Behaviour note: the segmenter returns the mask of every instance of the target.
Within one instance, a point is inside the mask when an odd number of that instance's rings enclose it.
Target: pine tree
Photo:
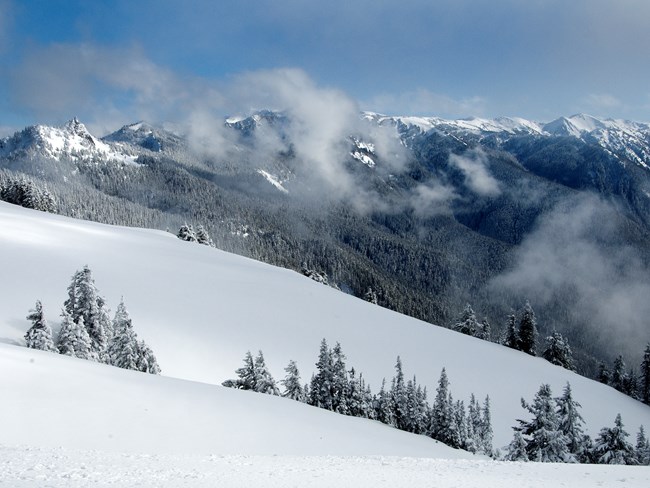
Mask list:
[[[395,367],[396,373],[392,383],[391,394],[393,410],[393,417],[396,427],[401,430],[406,430],[408,426],[408,410],[406,392],[406,387],[403,374],[401,358],[398,355]]]
[[[588,461],[588,451],[585,445],[585,435],[583,431],[584,420],[578,410],[582,405],[573,399],[571,387],[568,381],[563,391],[562,396],[556,399],[557,403],[559,424],[559,429],[566,438],[568,451],[574,458],[574,462],[579,462],[583,463]]]
[[[650,465],[650,441],[646,438],[645,433],[644,427],[642,424],[637,435],[636,449],[635,452],[637,460],[640,465]]]
[[[279,396],[280,394],[275,381],[267,368],[263,354],[261,350],[259,350],[254,362],[255,385],[254,392]]]
[[[492,332],[491,331],[491,327],[488,321],[487,317],[484,317],[480,324],[480,331],[477,335],[477,337],[481,339],[486,341],[490,341],[491,339]]]
[[[640,400],[646,404],[650,406],[650,342],[646,346],[640,370],[640,389]]]
[[[461,313],[457,321],[453,326],[453,330],[464,334],[469,335],[474,337],[480,334],[482,329],[477,320],[474,312],[468,303]]]
[[[515,429],[513,439],[509,445],[507,449],[507,453],[504,459],[508,461],[514,461],[525,462],[529,461],[526,446],[526,442],[523,437],[520,431]]]
[[[508,317],[506,328],[506,332],[505,337],[503,341],[503,345],[510,348],[520,350],[519,341],[519,336],[516,327],[516,317],[514,313],[511,313]]]
[[[538,333],[537,332],[535,314],[529,302],[527,301],[523,310],[519,325],[519,347],[521,351],[534,356],[536,355],[536,346]]]
[[[452,409],[449,403],[449,384],[445,368],[443,368],[441,373],[436,392],[436,397],[433,404],[431,415],[431,422],[430,433],[431,437],[449,445],[452,441]]]
[[[256,390],[257,382],[257,378],[253,356],[250,351],[247,351],[244,358],[244,366],[238,368],[235,372],[238,378],[233,380],[227,380],[222,383],[223,386],[245,390]]]
[[[310,390],[309,404],[321,408],[328,410],[333,410],[333,363],[331,353],[325,338],[321,342],[318,361],[316,364],[316,373],[312,378],[309,390]]]
[[[619,391],[624,392],[625,387],[626,367],[623,357],[620,354],[616,359],[614,363],[613,369],[610,380],[610,385]]]
[[[601,362],[599,365],[598,381],[601,383],[608,385],[610,381],[610,374],[608,369],[605,363]]]
[[[392,399],[392,394],[386,390],[385,377],[382,381],[381,387],[376,399],[375,418],[380,422],[395,427],[396,425],[394,415],[395,408]]]
[[[366,290],[366,291],[363,296],[363,300],[376,305],[378,304],[378,296],[376,292],[370,287]]]
[[[349,396],[349,383],[345,361],[346,357],[339,342],[337,342],[332,350],[332,407],[334,411],[346,415],[348,414],[348,407],[347,400]]]
[[[214,243],[212,239],[206,230],[203,226],[199,224],[195,235],[197,243],[213,247],[214,247]]]
[[[101,308],[103,308],[104,300],[100,297],[93,278],[92,273],[87,264],[82,270],[78,271],[73,275],[71,283],[68,288],[68,298],[64,304],[65,308],[72,318],[75,323],[79,323],[82,318],[91,341],[91,345],[96,358],[102,361],[106,360],[106,351],[108,344],[108,339],[102,319],[103,315]]]
[[[91,360],[96,358],[92,349],[91,340],[83,322],[83,317],[79,318],[79,323],[75,323],[64,307],[61,314],[62,320],[57,347],[60,354],[66,355],[82,359]]]
[[[521,405],[533,415],[533,419],[529,421],[517,420],[521,424],[518,428],[524,436],[528,436],[526,447],[529,460],[539,462],[566,462],[571,460],[567,447],[567,440],[560,430],[558,417],[556,411],[556,404],[552,396],[550,386],[543,383],[530,406],[522,397]]]
[[[195,233],[191,225],[183,224],[180,228],[177,234],[177,237],[182,240],[190,242],[196,242],[197,240]]]
[[[126,308],[123,299],[118,306],[113,323],[114,334],[108,349],[108,355],[111,364],[123,369],[138,370],[139,352],[137,336],[133,328],[131,319]]]
[[[631,397],[639,400],[638,393],[638,388],[637,375],[634,368],[630,368],[624,377],[623,382],[623,388],[622,392]]]
[[[567,340],[558,332],[554,331],[551,335],[546,338],[546,347],[542,355],[542,357],[553,364],[560,366],[571,371],[575,371],[575,366],[573,362],[571,349]]]
[[[480,437],[482,426],[482,421],[481,408],[474,395],[472,392],[468,406],[467,431],[466,449],[471,452],[474,453],[478,452],[481,446],[481,441]]]
[[[51,352],[56,352],[52,336],[52,331],[45,318],[41,301],[37,300],[35,306],[35,308],[30,311],[26,318],[32,322],[32,326],[27,331],[24,337],[26,342],[26,347]]]
[[[493,456],[493,431],[491,423],[491,418],[490,399],[488,394],[485,399],[482,412],[481,425],[480,423],[481,429],[479,438],[480,440],[480,452],[491,457]]]
[[[595,459],[598,464],[615,464],[634,465],[638,463],[634,449],[626,440],[629,435],[624,429],[622,422],[621,415],[617,414],[615,421],[615,426],[612,428],[605,427],[601,430],[599,435],[595,442],[593,454]]]
[[[279,382],[284,386],[283,397],[302,402],[306,401],[304,390],[300,382],[300,375],[295,361],[290,359],[289,365],[283,370],[287,373],[284,379]]]
[[[156,358],[151,348],[143,341],[139,340],[137,343],[137,351],[136,370],[146,373],[158,375],[162,372]]]

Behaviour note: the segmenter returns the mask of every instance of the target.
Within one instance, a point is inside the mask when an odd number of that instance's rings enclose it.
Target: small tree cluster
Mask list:
[[[89,268],[86,266],[74,274],[68,289],[68,296],[61,313],[61,323],[58,339],[54,342],[51,328],[47,325],[41,302],[37,300],[35,308],[26,318],[33,322],[25,337],[27,347],[60,353],[66,355],[106,363],[123,368],[156,374],[160,374],[160,368],[153,352],[145,342],[138,339],[123,301],[119,305],[114,319],[111,321],[104,299],[100,296]]]
[[[519,322],[517,328],[517,319],[514,313],[510,314],[507,321],[505,335],[502,340],[502,344],[508,347],[513,348],[534,356],[538,353],[536,351],[538,334],[535,314],[528,300],[520,314]]]
[[[628,433],[624,430],[620,414],[616,418],[614,428],[603,428],[594,443],[583,431],[584,421],[578,410],[581,405],[573,399],[571,388],[567,382],[561,397],[553,398],[549,384],[542,384],[531,405],[522,398],[522,405],[533,417],[529,420],[518,420],[519,425],[513,428],[515,432],[505,457],[506,460],[517,461],[616,464],[638,464],[646,461],[645,453],[648,443],[642,426],[637,437],[637,446],[636,451],[626,440]]]
[[[177,237],[182,240],[190,242],[195,242],[212,247],[215,246],[213,241],[206,229],[202,225],[198,225],[197,229],[195,231],[192,225],[183,224],[180,228],[177,234]]]
[[[601,383],[608,384],[619,391],[650,406],[650,343],[648,343],[645,348],[638,374],[633,367],[627,368],[623,356],[619,355],[615,360],[611,370],[607,367],[605,363],[600,363],[598,379]]]
[[[542,354],[542,357],[553,364],[560,366],[571,371],[576,371],[575,366],[573,361],[571,349],[567,339],[562,336],[559,332],[555,331],[546,338],[546,347]]]
[[[472,452],[493,455],[490,401],[488,396],[481,407],[472,394],[467,410],[463,401],[454,401],[449,388],[446,371],[442,371],[435,401],[432,406],[427,403],[427,391],[417,383],[416,378],[406,380],[403,373],[401,359],[397,358],[394,376],[388,389],[384,379],[378,394],[373,395],[363,376],[353,368],[347,369],[346,357],[339,342],[331,349],[324,338],[320,346],[316,370],[308,385],[302,386],[296,361],[290,361],[285,370],[287,376],[280,382],[284,389],[282,396],[345,415],[373,419],[407,432],[426,435],[455,447],[466,449]],[[261,351],[255,360],[248,351],[244,359],[244,366],[236,370],[237,378],[222,382],[223,386],[279,395],[274,381],[265,366]]]
[[[474,312],[470,304],[467,304],[452,327],[452,329],[458,332],[485,340],[490,340],[491,334],[491,327],[486,317],[480,322],[478,321]]]
[[[56,201],[45,185],[38,184],[24,175],[16,176],[11,175],[4,172],[0,172],[0,200],[27,208],[54,213],[58,210]]]

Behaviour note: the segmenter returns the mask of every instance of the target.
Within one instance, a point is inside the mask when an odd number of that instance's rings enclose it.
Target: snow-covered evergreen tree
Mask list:
[[[491,416],[490,399],[488,394],[484,401],[481,419],[481,429],[479,437],[480,440],[479,451],[480,452],[491,457],[493,456],[493,431],[491,423]]]
[[[244,390],[251,390],[255,391],[257,378],[253,356],[250,351],[247,351],[244,358],[244,365],[236,370],[237,379],[224,381],[221,385]]]
[[[492,335],[491,326],[488,320],[485,316],[479,325],[480,327],[479,333],[478,331],[476,338],[477,337],[483,340],[490,341]]]
[[[280,394],[275,381],[272,376],[267,367],[265,361],[262,351],[259,350],[254,362],[255,385],[254,392],[279,396]]]
[[[387,391],[385,378],[382,381],[381,387],[376,399],[375,405],[375,418],[382,423],[395,427],[396,425],[394,415],[395,408],[393,404],[393,398],[391,392]]]
[[[535,314],[529,302],[527,301],[523,309],[519,325],[518,337],[519,339],[519,349],[524,352],[534,356],[536,355],[536,348],[538,332],[537,331]]]
[[[123,300],[121,300],[117,308],[113,323],[113,328],[114,334],[108,348],[108,356],[112,365],[119,367],[123,369],[138,370],[139,354],[139,350],[137,336],[133,328],[131,319],[129,315]]]
[[[576,462],[584,463],[588,461],[589,455],[587,447],[585,444],[585,435],[583,431],[584,420],[578,410],[582,405],[573,399],[571,387],[568,381],[564,388],[562,396],[556,399],[558,412],[559,428],[562,433],[566,438],[568,452],[574,457]]]
[[[560,430],[558,416],[556,410],[556,404],[552,396],[550,386],[543,383],[530,406],[522,397],[521,402],[522,406],[532,414],[533,418],[529,421],[517,420],[521,424],[518,428],[526,438],[526,448],[529,460],[539,462],[569,462],[572,458],[567,449],[567,440]]]
[[[214,248],[214,243],[211,237],[207,231],[203,226],[199,224],[197,228],[195,238],[196,236],[196,241],[200,244],[206,245]]]
[[[393,411],[393,419],[397,428],[401,430],[407,430],[408,426],[408,411],[406,391],[406,386],[402,366],[401,358],[398,355],[396,362],[395,369],[396,373],[392,383],[391,392]]]
[[[610,385],[619,391],[623,392],[625,388],[626,366],[622,355],[619,355],[615,360],[613,368],[610,379]]]
[[[91,341],[83,321],[83,317],[80,317],[79,322],[75,323],[70,315],[64,307],[61,314],[62,320],[57,347],[60,354],[66,355],[82,359],[91,360],[96,359],[95,353],[92,349]]]
[[[56,352],[57,349],[55,348],[52,335],[52,331],[45,318],[42,304],[40,300],[37,300],[34,309],[30,310],[26,318],[33,323],[24,336],[26,342],[26,346],[29,348],[52,352]]]
[[[329,410],[333,410],[333,363],[330,349],[329,348],[326,339],[322,339],[320,347],[318,362],[316,364],[316,373],[312,378],[309,390],[309,404],[315,406]]]
[[[187,224],[183,224],[180,228],[177,234],[177,237],[182,240],[190,242],[196,242],[197,238],[192,226]]]
[[[623,382],[623,388],[622,392],[631,397],[639,400],[638,393],[638,389],[637,374],[634,368],[630,368],[624,377]]]
[[[641,364],[639,380],[640,382],[639,392],[640,400],[646,404],[650,406],[650,343],[648,343],[645,349],[642,362]]]
[[[453,330],[468,335],[475,337],[481,333],[482,333],[482,328],[478,322],[476,318],[475,314],[470,304],[467,304],[464,309],[459,316],[457,322],[453,326]]]
[[[136,369],[142,372],[157,375],[161,373],[161,369],[151,348],[142,340],[137,340],[137,354]]]
[[[449,384],[445,368],[443,368],[439,379],[435,400],[432,406],[430,432],[431,437],[446,444],[450,444],[453,440],[452,425],[453,419],[451,406],[449,404]]]
[[[301,385],[299,371],[296,363],[294,360],[290,360],[289,364],[284,370],[286,374],[285,378],[279,382],[284,386],[283,397],[302,402],[306,401],[304,389]]]
[[[480,448],[480,435],[482,424],[481,408],[475,397],[474,393],[472,393],[469,402],[467,414],[467,438],[465,444],[465,449],[475,454]]]
[[[542,357],[553,364],[560,366],[571,371],[575,371],[575,367],[572,356],[572,352],[568,342],[559,332],[555,331],[546,338],[546,346],[544,352],[542,353]]]
[[[366,290],[366,291],[363,296],[363,300],[373,304],[378,304],[378,296],[376,292],[370,287]]]
[[[348,406],[347,402],[349,395],[349,381],[345,361],[346,357],[339,342],[337,342],[331,352],[332,362],[332,406],[333,410],[344,415],[348,415]]]
[[[610,374],[608,369],[605,363],[601,362],[599,365],[598,381],[601,383],[608,385],[610,381]]]
[[[86,265],[83,269],[78,271],[73,275],[71,283],[68,288],[68,298],[64,304],[66,310],[70,315],[75,323],[79,323],[82,318],[91,341],[91,345],[96,358],[101,361],[108,361],[106,354],[108,343],[108,337],[105,328],[105,319],[102,310],[104,306],[104,300],[100,297],[93,278],[90,268]]]
[[[515,429],[513,439],[507,448],[507,453],[504,458],[505,460],[510,461],[516,461],[525,462],[529,461],[527,450],[527,445],[525,440],[522,435],[521,431]]]
[[[516,317],[514,313],[511,313],[508,317],[506,327],[506,331],[505,336],[502,343],[507,347],[514,349],[519,349],[519,338],[516,326]]]
[[[622,422],[621,415],[617,414],[614,428],[604,427],[600,432],[594,443],[593,454],[595,461],[599,464],[614,464],[633,465],[638,464],[635,451],[631,444],[628,443],[626,439],[629,435],[625,430]]]
[[[650,465],[650,442],[645,434],[645,430],[643,425],[641,425],[638,434],[637,432],[635,455],[636,453],[637,462],[641,465]]]

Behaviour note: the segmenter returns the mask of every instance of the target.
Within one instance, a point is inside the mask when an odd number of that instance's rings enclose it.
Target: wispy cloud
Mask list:
[[[501,192],[498,181],[490,174],[488,167],[488,159],[483,150],[479,148],[462,155],[451,154],[449,160],[452,165],[457,167],[463,172],[467,186],[478,195],[483,196],[498,196]]]

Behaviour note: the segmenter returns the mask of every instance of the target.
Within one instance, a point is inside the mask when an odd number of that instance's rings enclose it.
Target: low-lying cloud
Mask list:
[[[536,305],[550,305],[558,299],[567,302],[569,314],[610,348],[614,354],[627,353],[639,354],[650,333],[648,318],[650,314],[650,270],[638,254],[621,235],[625,225],[623,219],[611,205],[592,195],[582,195],[559,205],[540,221],[536,229],[528,235],[517,251],[514,268],[492,281],[494,289],[503,289],[528,298]]]
[[[479,195],[487,197],[492,196],[498,196],[501,192],[498,181],[490,174],[488,167],[488,159],[483,150],[478,148],[461,155],[451,154],[449,160],[451,165],[455,166],[460,169],[464,176],[466,185],[474,192]]]

